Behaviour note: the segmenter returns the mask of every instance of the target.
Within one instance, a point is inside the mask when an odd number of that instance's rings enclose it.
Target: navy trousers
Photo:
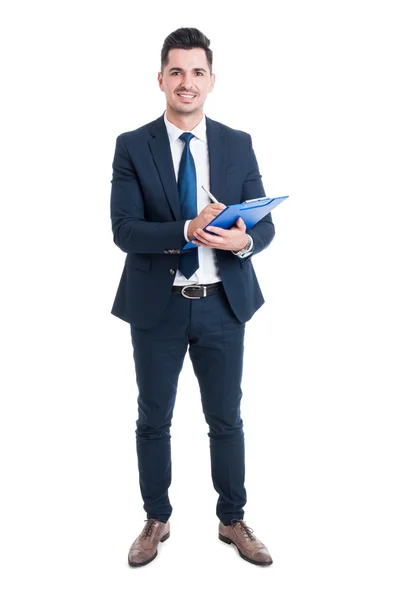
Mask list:
[[[215,512],[224,525],[229,525],[232,519],[242,519],[244,514],[243,507],[246,503],[243,423],[240,415],[241,387],[245,325],[236,320],[225,295],[222,291],[201,299],[188,299],[172,292],[163,319],[153,328],[145,330],[131,327],[138,394],[138,414],[136,438],[140,488],[147,517],[167,521],[172,511],[168,491],[171,481],[171,459],[170,432],[179,376],[188,347],[194,371],[199,383],[203,411],[209,430],[212,482],[219,496]]]

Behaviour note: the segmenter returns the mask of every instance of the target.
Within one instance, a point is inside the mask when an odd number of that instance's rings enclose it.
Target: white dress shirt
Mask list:
[[[210,171],[205,114],[198,125],[190,131],[194,136],[190,142],[190,148],[195,164],[197,183],[197,214],[199,214],[211,201],[206,192],[202,189],[202,185],[210,191]],[[217,282],[221,280],[217,263],[215,249],[198,246],[198,256],[199,268],[188,280],[178,269],[175,277],[174,285],[182,286],[186,285],[190,282],[196,284],[208,284]],[[179,167],[183,151],[185,146],[185,142],[179,138],[185,131],[178,128],[167,119],[165,110],[164,119],[170,143],[171,151],[176,179],[178,182],[178,175]],[[187,241],[189,241],[187,234],[188,226],[190,221],[187,221],[184,230],[184,234]],[[251,243],[250,249],[243,256],[251,254],[253,243],[251,238],[249,238]]]
[[[198,214],[209,204],[211,203],[210,199],[201,187],[203,185],[210,190],[210,173],[206,127],[205,114],[200,122],[191,132],[195,137],[190,140],[190,148],[195,164],[197,183],[197,210]],[[183,286],[190,282],[197,284],[208,284],[221,281],[217,264],[215,253],[214,249],[199,246],[198,253],[199,268],[188,280],[178,269],[175,277],[174,285]],[[178,171],[183,151],[186,143],[178,137],[185,131],[178,128],[167,119],[165,111],[164,118],[169,138],[176,180],[178,180]],[[184,232],[188,242],[187,232],[189,221],[187,221]]]

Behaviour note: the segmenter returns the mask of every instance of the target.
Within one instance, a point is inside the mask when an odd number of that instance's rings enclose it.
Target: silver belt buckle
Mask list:
[[[189,296],[184,293],[187,288],[203,289],[201,288],[203,287],[204,291],[204,293],[203,297],[206,297],[206,286],[203,286],[197,285],[191,284],[192,285],[187,285],[182,288],[181,292],[182,296],[183,296],[188,299],[200,299],[200,297],[193,297]]]

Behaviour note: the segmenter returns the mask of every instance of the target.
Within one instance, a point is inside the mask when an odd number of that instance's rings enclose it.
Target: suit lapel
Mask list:
[[[224,194],[225,194],[225,168],[226,161],[225,138],[218,124],[213,120],[206,117],[206,129],[208,145],[210,172],[210,192],[221,202],[225,202]]]
[[[177,185],[169,141],[163,115],[154,122],[150,132],[154,139],[149,141],[149,146],[155,163],[161,179],[166,196],[173,214],[176,220],[180,220],[181,216]]]
[[[176,220],[180,220],[181,216],[177,185],[169,141],[163,115],[154,121],[150,132],[153,137],[149,142],[149,147],[161,179],[166,196],[173,214]],[[206,130],[208,145],[210,172],[210,191],[219,201],[225,203],[225,199],[223,196],[225,192],[225,163],[226,159],[225,138],[218,124],[213,120],[206,117]]]

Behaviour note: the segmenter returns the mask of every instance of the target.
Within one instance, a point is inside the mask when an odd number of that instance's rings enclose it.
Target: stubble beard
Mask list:
[[[181,105],[176,103],[174,106],[169,103],[169,107],[176,113],[180,115],[193,115],[197,113],[200,113],[203,107],[203,104],[200,105],[195,107],[191,107],[190,105],[185,105],[181,106]]]

